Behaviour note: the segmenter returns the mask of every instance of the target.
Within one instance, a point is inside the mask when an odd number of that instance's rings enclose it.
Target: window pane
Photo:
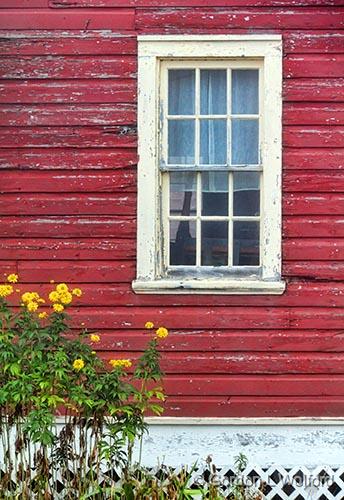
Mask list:
[[[168,70],[168,113],[174,115],[187,115],[194,114],[195,110],[195,70]]]
[[[193,221],[170,221],[170,265],[196,265],[196,223]]]
[[[201,108],[201,114],[227,114],[227,74],[226,70],[201,70],[200,75]]]
[[[179,173],[170,173],[170,215],[180,215],[187,216],[196,214],[196,177],[194,173],[181,172]]]
[[[201,224],[201,264],[204,266],[228,266],[228,222],[222,221],[203,221]]]
[[[225,172],[207,172],[202,174],[202,215],[219,215],[224,216],[228,215],[228,174]]]
[[[232,114],[258,114],[259,110],[258,90],[259,72],[258,70],[232,70]]]
[[[195,120],[169,120],[168,125],[168,164],[193,164],[195,160],[194,155],[194,151],[195,147],[194,143],[195,133]]]
[[[233,187],[234,191],[233,202],[233,212],[234,216],[258,216],[260,212],[260,188],[259,184],[260,178],[260,174],[255,172],[242,172],[233,174]]]
[[[219,164],[223,165],[227,163],[227,120],[217,119],[219,120],[200,120],[200,164]]]
[[[258,156],[259,136],[258,120],[248,120],[232,119],[232,165],[241,164],[258,164],[259,162]]]
[[[238,266],[259,266],[259,222],[238,221],[234,221],[233,256],[233,265]]]

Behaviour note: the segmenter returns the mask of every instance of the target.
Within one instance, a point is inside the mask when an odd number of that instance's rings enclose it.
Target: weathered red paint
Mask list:
[[[0,70],[0,225],[0,273],[19,271],[22,291],[31,289],[33,283],[46,293],[51,278],[74,283],[85,291],[74,313],[74,329],[84,322],[101,333],[100,353],[106,360],[115,355],[137,357],[147,341],[142,327],[147,319],[171,327],[171,335],[162,345],[167,393],[166,414],[178,416],[336,416],[344,414],[344,162],[344,1],[336,0],[0,0],[1,59]],[[283,211],[284,215],[283,272],[288,288],[283,296],[167,295],[135,295],[129,285],[135,274],[136,161],[137,33],[282,33],[284,55],[283,76]]]

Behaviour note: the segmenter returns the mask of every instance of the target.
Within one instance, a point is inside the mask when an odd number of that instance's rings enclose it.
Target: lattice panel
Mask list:
[[[328,466],[319,466],[311,470],[304,466],[294,467],[290,469],[276,465],[266,468],[255,465],[249,465],[240,475],[236,474],[233,468],[218,468],[211,470],[207,467],[197,469],[193,472],[191,483],[195,488],[211,480],[219,486],[225,497],[233,499],[233,484],[243,484],[246,488],[246,500],[344,500],[344,466],[337,468],[332,468]],[[120,480],[119,471],[111,470],[104,470],[101,474],[104,479],[99,481],[108,484],[109,478],[113,484],[120,486]],[[64,485],[61,477],[58,473],[53,482],[55,489],[54,500],[64,500]],[[159,479],[166,476],[168,468],[164,466],[149,470]],[[72,478],[74,472],[70,471]],[[35,499],[34,493],[31,499]]]
[[[235,480],[241,482],[247,486],[248,499],[255,498],[265,500],[344,500],[344,466],[337,468],[332,468],[328,466],[319,466],[311,470],[303,466],[287,469],[281,466],[275,465],[269,468],[265,468],[249,465],[238,478],[232,469],[218,471],[218,482],[223,485],[223,493],[229,496],[232,490],[231,485]]]

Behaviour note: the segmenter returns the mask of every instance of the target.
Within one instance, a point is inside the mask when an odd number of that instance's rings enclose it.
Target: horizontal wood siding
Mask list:
[[[100,354],[105,360],[118,355],[137,359],[148,338],[142,328],[147,319],[170,328],[170,336],[161,344],[167,394],[166,416],[344,416],[344,0],[1,0],[0,5],[0,191],[0,273],[19,272],[23,291],[36,287],[46,294],[51,279],[66,281],[82,287],[85,293],[73,311],[73,333],[83,323],[101,333]],[[283,273],[288,288],[282,296],[173,296],[135,295],[130,288],[135,269],[137,135],[136,131],[137,69],[137,35],[149,33],[256,33],[282,33],[284,54],[283,113]]]

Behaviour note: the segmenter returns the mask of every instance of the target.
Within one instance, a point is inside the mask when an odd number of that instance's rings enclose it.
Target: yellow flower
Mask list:
[[[13,274],[8,275],[7,277],[7,281],[10,283],[15,283],[13,284],[17,283],[19,278],[18,275],[13,273]]]
[[[66,293],[60,294],[59,299],[60,297],[60,302],[65,305],[67,305],[71,303],[73,299],[72,294],[68,292],[64,292]]]
[[[47,312],[42,312],[38,314],[38,316],[40,319],[44,319],[48,316]]]
[[[35,299],[34,298],[33,293],[29,292],[25,292],[21,297],[22,302],[26,303],[29,302],[30,302]]]
[[[75,288],[71,291],[73,292],[71,293],[77,297],[81,297],[82,295],[82,290],[79,288]]]
[[[96,334],[91,334],[90,337],[91,342],[96,343],[100,342],[100,336]]]
[[[81,359],[76,359],[73,363],[73,368],[78,371],[82,369],[83,367],[84,369],[85,364],[83,360]]]
[[[28,302],[27,305],[27,310],[30,312],[35,312],[38,308],[39,307],[37,302]]]
[[[59,313],[63,312],[64,308],[64,306],[60,304],[55,303],[54,305],[53,303],[53,308],[55,312]]]
[[[49,293],[49,299],[51,302],[55,302],[59,301],[59,297],[60,299],[58,292],[54,291],[53,291]]]
[[[13,287],[10,285],[0,285],[0,297],[6,297],[12,294],[13,292]]]
[[[156,336],[159,338],[165,338],[167,337],[169,332],[168,331],[165,327],[159,327],[156,331]]]
[[[109,362],[110,365],[114,368],[118,367],[125,368],[129,368],[132,366],[132,362],[128,359],[120,359],[114,360],[116,359],[111,359]]]
[[[68,287],[65,283],[61,283],[56,286],[56,291],[59,293],[63,294],[69,291]]]
[[[91,353],[92,355],[96,355],[97,354],[96,351],[91,351]]]
[[[154,327],[154,323],[149,321],[148,320],[145,324],[145,328],[148,329],[153,329]]]
[[[126,368],[130,368],[132,366],[132,362],[128,359],[123,359],[122,362],[122,366]]]

